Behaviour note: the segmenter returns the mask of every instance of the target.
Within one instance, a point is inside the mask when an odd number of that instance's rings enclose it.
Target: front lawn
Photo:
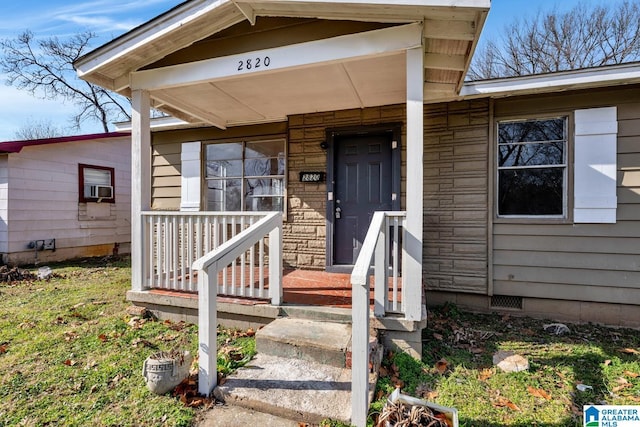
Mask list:
[[[127,314],[126,292],[130,287],[130,260],[109,258],[51,266],[55,275],[49,280],[22,280],[11,283],[0,282],[0,426],[18,425],[113,426],[188,426],[193,424],[199,410],[184,394],[158,396],[147,390],[141,372],[144,359],[156,352],[185,349],[197,354],[197,325],[139,319]],[[423,361],[418,362],[400,353],[391,353],[384,362],[375,402],[372,406],[370,424],[374,420],[388,394],[398,385],[405,393],[459,409],[460,427],[544,426],[549,427],[582,426],[582,404],[640,405],[640,331],[628,329],[616,329],[590,325],[568,325],[570,332],[559,336],[543,329],[544,321],[512,316],[480,315],[461,312],[454,306],[448,305],[429,312],[428,326],[424,333]],[[218,364],[220,372],[229,373],[256,352],[252,332],[220,330]],[[530,370],[509,374],[501,372],[492,364],[492,355],[499,350],[509,350],[528,358]],[[326,421],[325,425],[340,425]]]
[[[557,336],[543,325],[553,322],[512,316],[471,314],[462,312],[451,304],[429,312],[428,326],[423,335],[423,361],[417,362],[403,354],[394,353],[385,361],[378,387],[379,401],[374,404],[371,412],[373,420],[381,409],[384,397],[398,385],[408,394],[458,409],[461,427],[543,426],[550,427],[582,426],[583,405],[640,405],[640,332],[632,329],[619,329],[590,325],[567,324],[569,332]],[[492,357],[498,350],[511,351],[527,358],[531,367],[527,371],[504,373],[493,365]]]
[[[196,355],[197,345],[197,326],[184,324],[141,319],[127,314],[125,309],[130,305],[125,299],[125,293],[130,287],[130,264],[128,259],[93,259],[75,264],[51,265],[55,276],[47,280],[26,280],[10,283],[0,283],[0,425],[131,426],[190,426],[198,409],[184,405],[185,396],[158,396],[147,390],[141,373],[144,359],[155,352],[185,349]],[[219,338],[228,345],[220,360],[227,370],[234,368],[237,339],[246,341],[245,334],[223,335]],[[244,347],[253,352],[253,344],[244,342]],[[228,361],[230,353],[234,360]]]

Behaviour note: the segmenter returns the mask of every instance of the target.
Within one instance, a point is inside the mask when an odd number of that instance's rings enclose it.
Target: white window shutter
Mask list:
[[[183,143],[181,146],[181,197],[180,211],[199,211],[201,198],[201,161],[200,157],[201,151],[201,141]]]
[[[616,195],[617,185],[617,132],[618,128],[616,107],[608,107],[579,110],[575,111],[574,185],[574,223],[616,223],[616,217],[617,199]]]

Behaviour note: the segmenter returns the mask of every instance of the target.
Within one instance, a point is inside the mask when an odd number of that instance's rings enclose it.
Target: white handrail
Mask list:
[[[352,379],[351,400],[352,412],[351,423],[358,427],[366,427],[369,402],[369,317],[370,313],[369,302],[370,287],[369,280],[369,270],[380,239],[385,240],[381,234],[385,220],[385,212],[375,212],[355,265],[351,275],[352,293]]]
[[[266,235],[269,234],[269,291],[272,304],[280,305],[282,301],[282,259],[281,252],[282,230],[282,213],[275,212],[269,214],[257,222],[217,248],[194,262],[193,269],[198,271],[198,321],[199,329],[198,333],[199,343],[198,351],[199,355],[199,381],[198,390],[200,394],[208,396],[217,384],[217,347],[216,343],[217,313],[216,298],[218,287],[218,275],[226,266],[248,250]]]
[[[374,265],[374,313],[376,317],[384,317],[389,310],[398,312],[400,306],[404,311],[404,304],[398,301],[398,260],[400,252],[398,247],[398,243],[401,238],[399,229],[401,225],[399,219],[405,217],[405,212],[387,212],[379,211],[374,214],[351,275],[352,295],[352,410],[351,423],[358,427],[366,427],[369,404],[369,330],[370,308],[369,299],[371,266]],[[390,242],[394,243],[390,253],[393,258],[393,299],[389,305],[389,258]]]

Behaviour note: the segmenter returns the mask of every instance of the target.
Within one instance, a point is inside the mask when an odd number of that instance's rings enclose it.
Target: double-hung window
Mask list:
[[[284,211],[284,197],[286,162],[285,147],[285,140],[270,140],[266,141],[252,141],[217,143],[206,144],[206,196],[207,210],[212,211]]]
[[[499,217],[537,217],[566,218],[567,182],[567,117],[552,118],[531,120],[502,121],[497,124],[498,141],[497,158],[498,173],[497,180],[497,211]]]

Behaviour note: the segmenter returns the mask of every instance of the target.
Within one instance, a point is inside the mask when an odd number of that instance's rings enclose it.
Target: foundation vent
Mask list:
[[[512,296],[496,295],[491,296],[491,308],[509,309],[513,309],[522,310],[523,306],[522,305],[522,297]]]

